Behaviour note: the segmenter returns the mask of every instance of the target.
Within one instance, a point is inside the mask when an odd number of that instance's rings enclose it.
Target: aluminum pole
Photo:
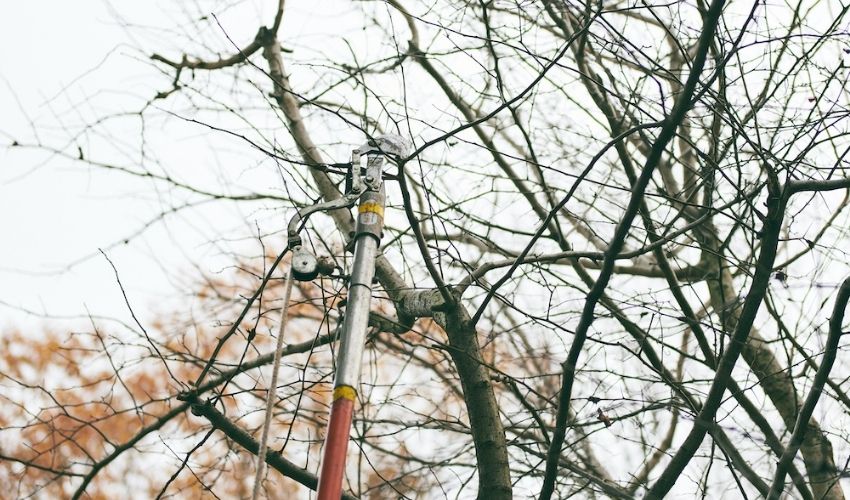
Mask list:
[[[384,158],[379,155],[368,156],[366,182],[367,190],[360,196],[356,229],[354,240],[354,257],[342,333],[333,392],[333,398],[318,485],[318,500],[339,500],[341,496],[347,449],[354,407],[361,370],[362,359],[367,332],[375,264],[382,232],[385,197],[380,168]]]

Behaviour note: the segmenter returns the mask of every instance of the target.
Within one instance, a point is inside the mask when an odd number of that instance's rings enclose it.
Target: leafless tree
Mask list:
[[[387,175],[387,223],[376,275],[378,286],[345,487],[352,497],[661,498],[671,493],[701,497],[842,499],[850,459],[849,368],[838,361],[850,287],[847,86],[848,4],[814,0],[781,4],[719,0],[652,4],[647,2],[369,1],[342,4],[340,15],[304,28],[307,6],[280,1],[258,19],[254,37],[237,37],[227,17],[243,3],[197,2],[157,37],[157,52],[139,55],[163,80],[136,108],[68,129],[64,143],[16,137],[10,147],[49,151],[61,162],[142,178],[164,200],[162,212],[126,239],[208,203],[262,220],[262,230],[225,229],[214,243],[231,256],[234,270],[219,275],[199,266],[192,278],[195,314],[177,308],[157,324],[91,322],[91,328],[55,345],[43,362],[62,356],[66,386],[60,391],[33,380],[20,355],[3,361],[4,433],[22,444],[2,451],[2,482],[20,496],[62,492],[81,499],[132,483],[124,469],[142,467],[151,472],[132,480],[154,496],[249,496],[281,302],[281,275],[288,260],[284,227],[296,207],[336,199],[343,192],[348,151],[366,138],[389,132],[409,137],[416,150]],[[337,274],[296,288],[273,419],[265,494],[274,498],[314,489],[333,373],[334,342],[343,313],[353,220],[349,210],[313,216],[305,231],[315,252],[335,259]],[[205,135],[211,147],[193,166],[158,159],[152,137],[174,129]],[[104,150],[117,122],[138,125],[139,134]],[[85,374],[87,362],[109,369]]]

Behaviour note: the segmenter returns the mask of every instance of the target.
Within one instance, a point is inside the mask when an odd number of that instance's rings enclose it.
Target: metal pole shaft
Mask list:
[[[375,272],[375,263],[382,231],[385,197],[379,176],[360,198],[356,232],[354,238],[355,250],[341,342],[337,362],[337,370],[334,385],[333,398],[318,485],[318,500],[339,500],[341,496],[346,457],[357,387],[360,379],[362,359],[367,332],[372,289],[372,282]],[[380,156],[369,161],[381,162]]]

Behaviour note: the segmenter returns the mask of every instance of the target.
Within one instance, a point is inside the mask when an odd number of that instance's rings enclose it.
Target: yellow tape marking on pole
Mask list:
[[[374,213],[383,218],[384,213],[384,209],[381,204],[373,201],[367,201],[360,204],[358,211],[360,213]]]
[[[334,388],[333,393],[333,401],[343,398],[354,401],[356,397],[356,391],[352,386],[343,385]]]

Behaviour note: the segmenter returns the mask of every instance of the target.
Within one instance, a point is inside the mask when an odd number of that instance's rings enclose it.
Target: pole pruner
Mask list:
[[[350,189],[338,199],[301,209],[290,222],[288,228],[289,246],[293,249],[292,274],[295,279],[306,281],[314,279],[322,270],[319,260],[304,247],[298,233],[300,224],[312,213],[348,207],[358,203],[356,226],[352,241],[354,253],[340,345],[338,351],[332,403],[324,446],[318,485],[318,500],[337,500],[341,497],[347,450],[368,325],[375,264],[383,229],[385,201],[382,168],[386,159],[397,162],[410,154],[410,143],[400,135],[388,134],[371,139],[351,153]],[[365,172],[361,172],[361,160],[366,156]]]

